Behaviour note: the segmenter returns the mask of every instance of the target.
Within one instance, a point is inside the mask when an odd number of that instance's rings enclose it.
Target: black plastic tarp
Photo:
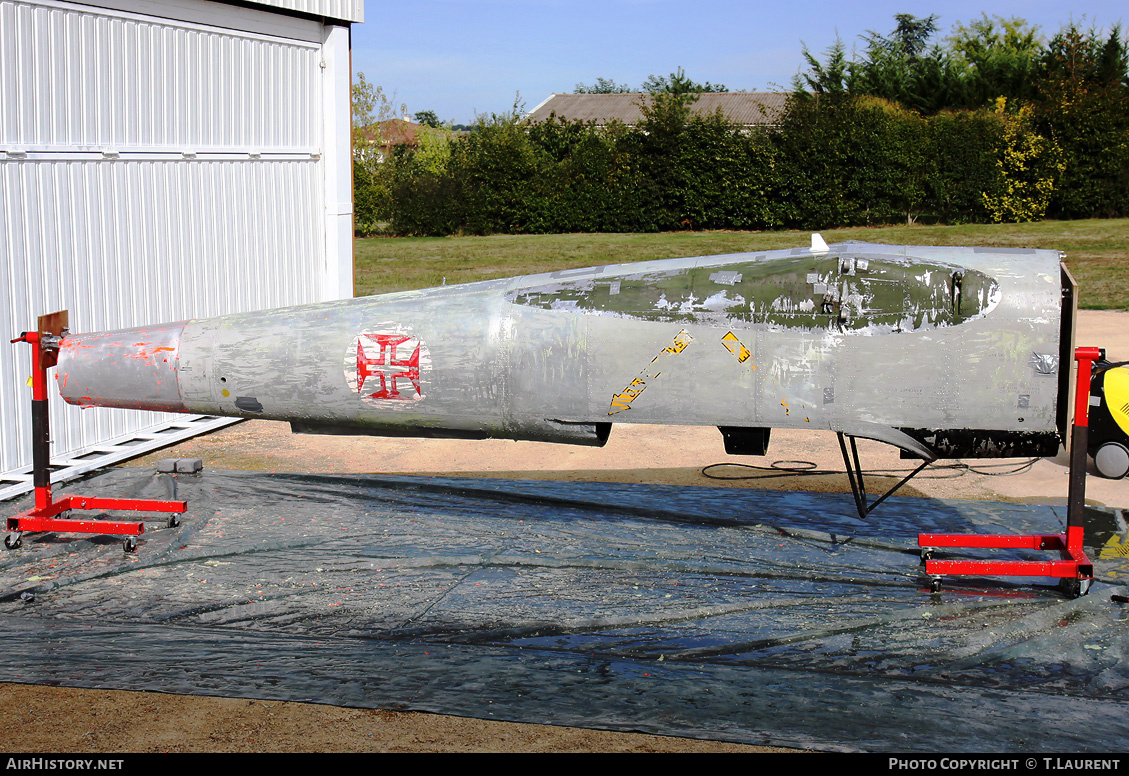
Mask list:
[[[0,554],[0,663],[6,681],[329,703],[825,749],[884,751],[1119,752],[1129,731],[1128,610],[1110,597],[1124,595],[1129,558],[1095,546],[1097,580],[1087,597],[1067,599],[1048,580],[952,579],[934,596],[923,582],[916,543],[918,532],[1056,533],[1062,530],[1066,508],[892,497],[865,521],[856,516],[851,496],[720,488],[370,476],[337,476],[208,471],[179,477],[122,467],[75,484],[67,492],[115,496],[187,498],[190,508],[177,528],[153,521],[132,556],[112,536],[25,535],[22,548]],[[1111,511],[1099,536],[1115,547],[1125,538],[1123,515]],[[999,557],[1047,558],[1045,554],[1008,551]]]

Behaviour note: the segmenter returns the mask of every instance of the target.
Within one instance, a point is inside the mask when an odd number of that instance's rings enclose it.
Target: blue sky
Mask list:
[[[822,54],[839,34],[850,50],[866,30],[889,33],[895,12],[923,17],[937,13],[943,34],[957,22],[967,23],[986,14],[1006,17],[1019,16],[1038,26],[1048,38],[1070,20],[1104,29],[1117,22],[1129,22],[1124,0],[1022,0],[932,3],[882,0],[833,4],[816,0],[780,0],[760,3],[707,0],[415,0],[400,2],[367,1],[365,23],[353,26],[353,69],[415,111],[431,109],[444,121],[469,124],[476,115],[508,112],[517,98],[530,110],[551,93],[570,93],[578,82],[592,84],[600,76],[638,88],[650,73],[667,75],[681,65],[693,80],[725,84],[731,91],[786,89],[803,64],[802,45]]]

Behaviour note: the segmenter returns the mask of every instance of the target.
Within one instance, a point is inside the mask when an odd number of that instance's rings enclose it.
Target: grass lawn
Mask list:
[[[632,234],[500,235],[480,237],[411,238],[358,238],[355,243],[355,288],[358,296],[588,266],[656,259],[778,249],[810,245],[810,233],[795,231],[761,232],[720,231]],[[1080,285],[1080,305],[1088,309],[1129,309],[1129,219],[1049,221],[1024,224],[982,224],[955,226],[898,226],[825,230],[822,234],[828,243],[856,240],[888,244],[1021,247],[1055,249],[1065,252],[1067,265]]]

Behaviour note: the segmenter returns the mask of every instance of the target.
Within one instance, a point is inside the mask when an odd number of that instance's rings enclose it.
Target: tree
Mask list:
[[[1128,45],[1117,25],[1104,40],[1095,29],[1085,33],[1075,25],[1068,25],[1052,39],[1043,57],[1044,76],[1037,83],[1034,120],[1044,134],[1054,138],[1063,151],[1066,168],[1051,204],[1051,213],[1065,218],[1129,215],[1129,86],[1127,82]]]
[[[692,103],[698,98],[696,94],[671,91],[659,91],[639,100],[643,116],[632,136],[632,150],[642,174],[642,185],[636,194],[644,212],[644,222],[660,230],[677,229],[683,219],[686,172],[681,163]]]
[[[984,204],[994,222],[1022,222],[1042,219],[1045,215],[1057,182],[1065,168],[1061,151],[1054,139],[1041,135],[1031,123],[1031,106],[1023,106],[1016,115],[1005,117],[1004,142],[996,162],[1000,184],[996,191],[983,193]],[[1006,98],[1000,98],[997,112],[1004,115]]]
[[[1098,81],[1111,86],[1119,84],[1123,87],[1129,88],[1129,44],[1123,36],[1120,24],[1115,24],[1111,29],[1110,33],[1098,56],[1097,77]]]
[[[398,107],[395,103],[396,96],[395,91],[390,98],[380,86],[369,83],[363,72],[357,72],[357,80],[352,86],[352,124],[354,160],[364,163],[370,160],[375,161],[376,151],[381,144],[380,129],[380,122],[407,115],[407,105],[402,103]]]
[[[863,38],[866,42],[866,49],[862,58],[851,66],[850,91],[879,97],[896,102],[907,108],[930,114],[952,105],[959,77],[951,59],[939,46],[928,47],[929,40],[937,31],[937,15],[931,15],[923,19],[909,14],[895,14],[896,27],[888,36],[869,30]]]
[[[1039,75],[1043,41],[1038,28],[1017,17],[1007,18],[983,14],[981,19],[973,21],[966,26],[958,22],[946,42],[949,51],[957,67],[962,71],[963,87],[962,104],[948,106],[974,109],[993,105],[998,97],[1006,97],[1011,105],[1018,105],[1020,101],[1029,101],[1034,95],[1036,82]]]
[[[729,91],[725,85],[706,82],[702,84],[694,81],[685,75],[683,68],[679,67],[676,72],[671,73],[669,77],[651,74],[644,82],[643,91],[652,95],[663,93],[679,95]]]
[[[888,56],[910,60],[919,59],[926,51],[928,40],[938,30],[936,14],[922,19],[909,14],[895,14],[896,28],[889,36],[883,36],[873,31],[868,31],[866,38],[868,42],[868,50]]]
[[[591,86],[581,83],[577,83],[574,89],[574,94],[601,94],[624,93],[634,93],[638,91],[631,88],[626,84],[617,84],[613,79],[597,78],[595,83]]]
[[[381,122],[406,114],[406,105],[395,106],[395,93],[390,99],[381,87],[368,82],[363,72],[357,72],[357,79],[352,88],[353,173],[354,181],[354,228],[361,234],[374,233],[380,230],[382,224],[389,220],[391,175],[387,165],[380,164]]]
[[[847,60],[843,41],[837,36],[835,41],[825,53],[827,64],[823,64],[811,53],[806,44],[802,44],[802,53],[808,64],[808,71],[793,78],[793,97],[803,98],[810,93],[816,95],[817,99],[827,99],[835,103],[841,102],[847,96],[850,86],[850,64]]]
[[[416,123],[432,128],[440,128],[442,125],[436,113],[430,110],[422,110],[416,112],[414,116]]]
[[[794,95],[797,99],[813,93],[818,99],[840,103],[849,96],[867,95],[886,99],[921,113],[932,114],[946,108],[960,106],[961,73],[949,52],[936,45],[930,47],[929,42],[938,29],[936,15],[920,18],[907,14],[897,14],[895,29],[886,36],[871,30],[861,37],[865,43],[864,53],[848,60],[843,42],[838,39],[825,53],[825,62],[820,62],[805,46],[802,51],[809,68],[793,80]]]

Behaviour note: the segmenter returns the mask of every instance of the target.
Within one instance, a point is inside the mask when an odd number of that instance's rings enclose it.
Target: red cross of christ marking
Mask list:
[[[403,359],[397,359],[397,348],[413,338],[403,335],[365,334],[358,338],[356,368],[358,393],[363,393],[366,381],[371,377],[378,378],[381,388],[367,396],[374,399],[394,399],[407,400],[412,397],[400,394],[398,381],[404,379],[411,381],[417,396],[421,394],[419,362],[420,358],[420,346],[418,341],[410,357]],[[379,347],[379,355],[370,358],[366,353],[363,345],[365,338]]]

